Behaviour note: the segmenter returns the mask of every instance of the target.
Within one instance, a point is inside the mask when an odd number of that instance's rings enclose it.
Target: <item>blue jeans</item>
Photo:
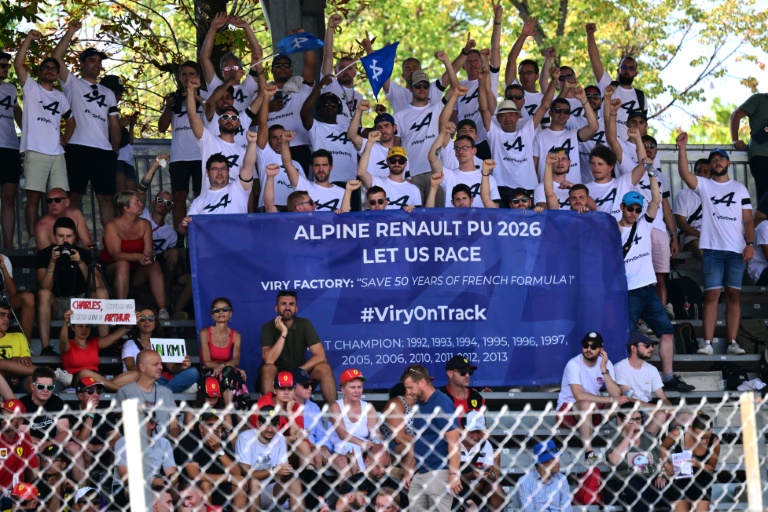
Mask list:
[[[738,290],[742,288],[743,276],[746,264],[743,260],[741,253],[721,250],[704,249],[703,252],[702,267],[704,279],[704,290],[720,289],[724,286]]]
[[[193,384],[197,382],[200,377],[200,373],[198,369],[193,367],[190,367],[174,375],[174,377],[170,380],[163,377],[160,378],[155,382],[159,385],[167,387],[174,393],[181,393]]]
[[[654,284],[629,291],[628,300],[629,325],[630,333],[637,331],[637,322],[641,317],[653,331],[656,336],[674,333],[674,328],[669,319],[666,311],[655,289]]]

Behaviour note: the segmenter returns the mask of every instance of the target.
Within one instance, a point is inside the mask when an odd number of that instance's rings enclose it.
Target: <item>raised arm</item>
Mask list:
[[[14,59],[14,69],[19,80],[20,86],[24,86],[28,77],[28,74],[25,63],[29,47],[32,41],[37,41],[41,39],[42,35],[38,30],[30,30],[26,36]]]
[[[587,47],[590,60],[594,76],[598,82],[602,79],[604,72],[604,68],[602,64],[598,47],[595,39],[596,25],[593,23],[587,23],[585,26],[587,41]]]
[[[479,84],[478,93],[478,109],[481,115],[483,125],[486,131],[490,130],[492,122],[493,113],[489,107],[489,99],[490,89],[489,85],[490,81],[489,75],[489,71],[486,66],[482,66],[478,75]]]
[[[353,194],[362,186],[362,182],[356,179],[354,180],[349,180],[346,184],[341,206],[340,210],[344,213],[351,211],[351,198]]]
[[[363,141],[363,137],[359,134],[361,123],[362,114],[370,110],[371,106],[367,100],[361,100],[353,114],[347,132],[347,136],[350,140],[357,151],[359,151],[362,146]]]
[[[160,166],[160,160],[165,160],[166,164],[170,161],[170,156],[167,154],[159,154],[155,159],[143,178],[140,181],[137,187],[137,191],[141,204],[147,204],[147,200],[146,193],[156,172]]]
[[[248,144],[239,174],[239,182],[244,191],[250,191],[253,185],[257,155],[256,146],[258,137],[255,132],[248,130],[245,133]]]
[[[546,78],[549,74],[549,69],[553,66],[556,53],[555,47],[547,47],[544,52],[545,58],[540,71],[540,88],[544,90],[546,83]]]
[[[266,178],[264,188],[263,200],[266,213],[278,213],[279,210],[275,207],[274,200],[274,179],[280,171],[280,166],[276,164],[268,164],[265,169]]]
[[[204,103],[204,107],[205,119],[210,122],[216,114],[216,104],[219,100],[227,91],[231,87],[240,83],[247,72],[243,69],[236,71],[234,75],[213,90],[206,101]]]
[[[444,178],[444,176],[442,172],[438,173],[432,173],[430,177],[430,188],[426,199],[425,206],[427,208],[435,208],[437,190],[439,189]]]
[[[539,106],[535,112],[533,117],[534,129],[538,128],[545,114],[549,109],[552,103],[558,80],[559,82],[560,71],[559,67],[552,67],[550,70],[550,80],[545,93]]]
[[[52,57],[58,60],[60,66],[59,77],[61,82],[66,82],[69,74],[64,58],[66,52],[70,45],[73,36],[82,26],[82,22],[79,20],[71,20],[68,25],[64,35],[55,48]]]
[[[484,160],[483,163],[481,173],[481,185],[480,190],[481,200],[485,208],[499,208],[499,205],[491,197],[491,193],[490,176],[492,171],[496,165],[495,161],[491,160]]]
[[[317,70],[317,58],[315,50],[310,50],[303,53],[304,61],[304,67],[302,71],[302,80],[308,84],[313,84],[315,81],[315,77]],[[291,34],[304,32],[304,29],[298,29],[291,31]]]
[[[314,123],[313,110],[321,93],[322,88],[332,83],[333,77],[329,75],[326,75],[314,85],[311,92],[306,99],[300,111],[300,115],[303,127],[307,130],[311,129]]]
[[[381,134],[380,132],[374,130],[368,133],[368,140],[366,146],[361,155],[358,164],[357,173],[358,177],[365,187],[366,189],[371,187],[373,178],[368,171],[371,150],[374,144],[380,140]]]
[[[200,85],[200,78],[189,78],[187,85],[187,89],[186,104],[189,121],[193,134],[198,140],[201,140],[203,136],[205,128],[202,120],[197,113],[195,94]]]
[[[333,66],[334,42],[335,29],[342,23],[343,19],[341,15],[337,13],[332,14],[327,21],[327,26],[325,36],[323,52],[323,57],[321,67],[321,76],[332,75],[334,71]]]
[[[575,96],[581,103],[584,108],[585,116],[587,120],[587,125],[578,130],[578,136],[580,141],[585,141],[590,139],[596,133],[599,128],[599,125],[597,117],[594,111],[587,100],[585,90],[581,87],[576,87],[574,90]]]
[[[201,48],[199,57],[204,79],[206,83],[210,83],[216,75],[216,71],[211,59],[216,36],[217,32],[223,27],[231,21],[230,17],[224,12],[220,12],[211,20],[209,28]]]
[[[296,135],[294,131],[285,130],[283,133],[283,140],[281,148],[282,165],[288,176],[292,188],[298,187],[299,175],[299,171],[293,164],[290,149],[290,142],[294,139]]]
[[[554,191],[553,173],[553,168],[557,163],[558,159],[556,154],[551,153],[547,153],[545,164],[545,171],[543,179],[546,202],[546,208],[552,210],[559,210],[560,208],[559,202]]]
[[[443,174],[443,165],[439,154],[444,150],[444,146],[447,138],[450,138],[450,128],[447,124],[442,127],[439,133],[431,147],[428,153],[428,160],[433,174]]]
[[[687,149],[688,135],[686,132],[682,132],[676,137],[676,142],[678,149],[678,172],[682,180],[690,189],[695,190],[698,184],[697,176],[689,170],[689,164],[687,154]]]
[[[435,57],[443,63],[446,69],[446,71],[441,80],[442,85],[446,87],[446,79],[448,83],[447,85],[455,92],[459,86],[459,81],[454,67],[445,51],[439,51],[435,53]],[[446,99],[450,99],[451,91],[449,90],[446,94]]]
[[[621,106],[621,99],[612,99],[612,95],[614,90],[613,86],[610,86],[605,89],[604,96],[605,94],[604,104],[606,105],[605,110],[611,113],[604,118],[605,133],[606,139],[610,148],[616,156],[617,162],[621,162],[623,158],[623,147],[618,140],[617,123],[616,119],[618,110]]]
[[[648,206],[646,211],[646,215],[651,218],[655,218],[658,213],[660,207],[661,201],[661,195],[658,182],[655,176],[649,176],[650,185],[651,189],[652,197],[651,201]],[[649,163],[653,165],[653,161],[646,157],[642,163],[645,164]]]
[[[273,83],[265,85],[264,89],[260,89],[260,93],[263,92],[266,97],[262,102],[258,114],[258,137],[257,144],[260,149],[265,149],[268,143],[269,135],[268,123],[269,111],[269,103],[277,92],[277,86]]]
[[[535,17],[532,17],[524,22],[523,27],[519,36],[513,45],[508,55],[507,63],[505,73],[505,85],[507,86],[512,84],[517,78],[517,60],[527,38],[533,36],[537,22]]]
[[[491,43],[490,68],[498,70],[500,68],[501,64],[500,42],[503,16],[503,11],[502,0],[495,2],[492,0],[493,8],[493,23]]]
[[[162,112],[158,119],[158,130],[160,133],[164,133],[167,131],[171,124],[173,113],[173,108],[175,95],[174,93],[170,93],[165,96],[165,99]]]
[[[245,32],[251,54],[251,58],[250,60],[252,66],[263,59],[263,50],[251,27],[246,20],[238,16],[234,16],[230,18],[230,23],[236,27],[241,29]]]
[[[466,95],[469,89],[465,86],[457,85],[456,88],[452,88],[447,91],[446,96],[447,100],[441,111],[438,125],[441,132],[450,120],[459,97]]]

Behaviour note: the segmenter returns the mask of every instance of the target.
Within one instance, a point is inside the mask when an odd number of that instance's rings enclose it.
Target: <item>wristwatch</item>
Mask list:
[[[746,242],[746,245],[749,246],[753,247],[755,246],[755,242]]]
[[[647,173],[649,177],[656,177],[657,175],[657,171],[655,170],[649,170]]]
[[[225,451],[222,449],[221,449],[217,452],[217,456],[223,456],[225,455]]]

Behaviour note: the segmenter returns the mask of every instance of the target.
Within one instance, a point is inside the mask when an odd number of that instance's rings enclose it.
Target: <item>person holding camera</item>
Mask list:
[[[94,270],[94,289],[89,289],[88,276],[93,257],[89,250],[78,246],[77,228],[75,222],[68,217],[61,217],[53,224],[54,243],[36,253],[37,276],[40,287],[38,294],[38,325],[42,347],[41,355],[57,355],[50,345],[50,324],[53,319],[62,319],[65,312],[70,309],[71,298],[83,298],[87,296],[95,298],[108,299],[109,295],[99,273]],[[106,325],[100,325],[99,336],[106,336],[108,332]]]

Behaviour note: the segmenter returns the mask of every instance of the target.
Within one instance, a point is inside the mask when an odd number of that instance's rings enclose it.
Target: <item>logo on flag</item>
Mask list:
[[[324,42],[308,32],[301,32],[296,34],[292,34],[284,38],[277,43],[278,48],[282,54],[289,55],[295,53],[308,51],[320,48],[324,46]]]
[[[378,93],[386,82],[391,76],[393,70],[396,53],[399,42],[384,47],[360,59],[365,69],[375,97],[378,98]]]

